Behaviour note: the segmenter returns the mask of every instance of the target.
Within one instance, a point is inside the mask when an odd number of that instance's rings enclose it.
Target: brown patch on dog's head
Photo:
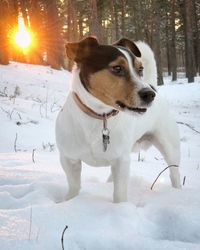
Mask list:
[[[134,64],[134,67],[137,73],[140,77],[143,76],[143,67],[141,61],[139,61],[136,57],[133,64]]]
[[[84,61],[91,53],[96,47],[97,49],[98,43],[98,42],[96,38],[91,36],[84,39],[79,42],[73,43],[68,43],[65,45],[66,53],[69,59],[70,59],[76,62],[76,63],[80,63]]]
[[[138,93],[141,87],[139,86],[141,82],[138,73],[142,65],[136,57],[140,57],[141,53],[135,44],[126,38],[120,40],[113,45],[100,45],[95,37],[89,37],[77,43],[68,43],[66,46],[66,52],[69,58],[76,62],[80,70],[80,78],[82,83],[86,89],[88,91],[94,96],[106,104],[118,109],[122,109],[127,108],[136,112],[139,106],[141,106],[141,101]],[[126,54],[127,52],[131,60],[128,60]],[[124,49],[126,53],[123,53]]]
[[[105,103],[117,109],[121,109],[125,108],[120,106],[118,102],[123,103],[128,106],[132,107],[136,105],[135,101],[137,100],[137,95],[136,86],[131,79],[129,71],[129,66],[127,60],[123,56],[119,55],[116,59],[109,64],[107,69],[103,69],[94,73],[90,75],[88,87],[90,93]]]

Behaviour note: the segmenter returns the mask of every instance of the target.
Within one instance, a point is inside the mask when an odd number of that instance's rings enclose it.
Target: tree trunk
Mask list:
[[[79,36],[81,40],[83,37],[83,22],[82,17],[79,17],[78,23],[79,29]]]
[[[181,2],[180,0],[180,5],[182,12],[184,27],[185,46],[185,52],[186,70],[186,77],[188,78],[188,82],[194,82],[195,70],[194,48],[193,39],[192,20],[192,13],[193,15],[192,8],[192,1],[190,0],[182,0]]]
[[[117,5],[116,0],[113,0],[114,12],[115,27],[115,30],[116,40],[118,40],[120,36],[119,35],[119,23],[118,16]]]
[[[47,14],[47,61],[50,66],[55,69],[60,69],[62,64],[63,56],[62,41],[61,36],[61,32],[59,20],[57,7],[56,4],[56,0],[46,0]]]
[[[29,0],[28,2],[23,0],[18,1],[20,2],[20,10],[22,13],[22,14],[24,21],[25,26],[27,27],[30,25],[28,25],[27,10],[28,10],[30,6],[29,5]]]
[[[76,12],[77,14],[76,8],[75,1],[71,0],[68,0],[69,8],[68,12],[70,20],[69,18],[68,23],[70,24],[69,29],[69,41],[77,41],[79,39],[78,30],[78,25],[77,16]]]
[[[152,22],[153,20],[152,27],[152,42],[155,55],[155,57],[157,65],[158,83],[158,85],[162,85],[164,84],[163,80],[162,69],[161,52],[160,39],[160,1],[158,0],[153,0],[153,11]]]
[[[200,75],[200,36],[199,32],[200,33],[198,28],[198,24],[197,5],[196,6],[197,2],[194,0],[193,1],[194,17],[194,26],[195,30],[194,31],[194,45],[195,53],[196,69],[196,73],[197,71]]]
[[[116,37],[115,22],[115,9],[114,0],[112,0],[110,5],[111,7],[111,42],[112,44],[115,40],[116,42]]]
[[[9,59],[8,46],[9,44],[7,34],[8,36],[8,10],[9,12],[8,4],[6,0],[2,0],[1,2],[0,0],[0,64],[4,64],[5,65],[9,64]]]
[[[175,24],[175,0],[172,0],[171,7],[171,55],[173,55],[171,62],[172,70],[172,81],[176,81],[177,79],[177,65],[176,50],[176,46],[175,39],[176,41]]]
[[[123,38],[125,35],[125,0],[121,0],[121,14],[122,12],[121,20],[121,34]]]
[[[43,64],[43,52],[45,49],[45,38],[44,33],[45,33],[42,27],[43,27],[43,22],[42,17],[40,11],[41,11],[40,8],[38,1],[39,0],[34,0],[36,1],[31,1],[29,8],[30,23],[32,31],[34,32],[34,40],[33,44],[29,53],[29,63],[36,64]],[[28,24],[27,22],[27,26],[28,28]]]
[[[169,31],[169,18],[167,12],[166,14],[166,48],[167,60],[168,76],[171,76],[171,58],[170,47],[169,40],[170,42]]]
[[[97,4],[96,0],[90,0],[91,16],[89,27],[89,34],[91,35],[95,35],[98,39],[100,43],[103,42],[104,38],[103,40],[103,34],[102,27],[99,23],[98,21]]]

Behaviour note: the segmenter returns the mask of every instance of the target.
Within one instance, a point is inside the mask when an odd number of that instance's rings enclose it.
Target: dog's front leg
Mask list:
[[[118,159],[111,167],[112,174],[114,187],[113,198],[113,202],[117,203],[122,202],[126,202],[127,200],[127,195],[130,172],[130,160],[128,155],[127,159]]]
[[[79,160],[71,160],[62,155],[60,155],[60,161],[64,171],[65,171],[67,177],[69,189],[68,192],[66,199],[68,200],[78,195],[80,190],[81,184],[81,161]]]

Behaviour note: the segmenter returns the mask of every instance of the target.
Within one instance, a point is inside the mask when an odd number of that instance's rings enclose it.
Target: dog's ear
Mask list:
[[[70,59],[78,63],[80,63],[89,56],[92,50],[93,50],[99,45],[97,39],[94,37],[90,36],[84,39],[79,42],[73,43],[68,43],[65,45],[66,53],[69,58]]]
[[[121,39],[117,41],[112,45],[115,45],[125,47],[129,49],[135,56],[140,57],[141,57],[141,53],[139,49],[138,48],[135,43],[130,40],[126,38],[121,38]]]

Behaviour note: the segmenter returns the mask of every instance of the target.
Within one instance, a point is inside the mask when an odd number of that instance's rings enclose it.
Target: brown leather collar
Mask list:
[[[115,116],[120,112],[117,110],[113,109],[111,112],[103,114],[99,114],[94,111],[84,104],[76,93],[73,90],[72,95],[74,100],[78,106],[83,112],[92,117],[100,120],[104,120],[106,116],[107,119],[113,116]]]

